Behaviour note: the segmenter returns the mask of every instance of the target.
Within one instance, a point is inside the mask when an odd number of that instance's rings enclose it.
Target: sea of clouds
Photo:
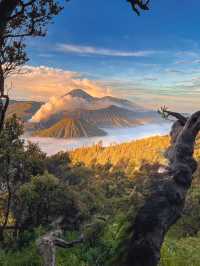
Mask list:
[[[34,143],[38,143],[42,151],[43,151],[49,155],[53,155],[60,151],[69,151],[77,148],[90,146],[97,143],[102,142],[103,146],[107,146],[140,139],[146,138],[152,136],[161,135],[165,135],[169,133],[171,125],[171,123],[161,123],[157,124],[148,124],[134,127],[130,128],[104,129],[108,134],[107,136],[101,137],[82,138],[72,139],[59,139],[51,138],[29,137],[24,138],[26,141],[30,141]]]

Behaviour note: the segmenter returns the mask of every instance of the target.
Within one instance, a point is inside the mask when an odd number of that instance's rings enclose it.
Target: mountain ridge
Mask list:
[[[20,116],[25,123],[25,131],[35,135],[39,134],[40,136],[47,137],[63,137],[65,138],[89,136],[102,136],[106,134],[101,128],[114,128],[131,127],[151,122],[156,112],[151,112],[135,104],[128,100],[110,96],[99,97],[94,97],[82,89],[77,89],[69,92],[59,98],[62,102],[62,107],[53,113],[53,112],[45,119],[38,121],[31,121],[31,118],[40,112],[43,114],[44,110],[46,104],[40,102],[26,101],[19,101],[21,102],[14,101],[11,103],[9,115],[15,112]],[[64,107],[66,96],[67,98],[66,104],[70,104],[70,101],[76,101],[76,107],[74,110],[70,110],[69,106]],[[54,104],[50,107],[54,108]],[[81,104],[84,103],[84,106]],[[80,98],[80,104],[79,103]]]
[[[85,91],[81,89],[74,89],[76,90],[72,90],[61,97],[64,97],[68,95],[69,95],[73,97],[77,97],[82,98],[86,100],[90,101],[96,98],[96,97],[91,96],[90,94]]]
[[[77,120],[70,118],[65,117],[58,122],[52,126],[48,128],[39,130],[33,133],[33,136],[45,137],[64,138],[75,138],[88,137],[101,136],[105,136],[106,134],[107,133],[100,129],[95,126],[90,124],[83,120]]]
[[[92,123],[100,127],[128,127],[140,124],[142,124],[143,123],[138,120],[132,118],[136,115],[133,111],[113,105],[112,105],[108,107],[95,110],[79,110],[69,113],[69,116],[74,118],[77,119],[83,119],[89,123]]]

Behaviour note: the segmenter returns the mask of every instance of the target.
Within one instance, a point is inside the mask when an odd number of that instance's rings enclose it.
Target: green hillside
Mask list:
[[[62,238],[68,241],[77,239],[83,233],[85,242],[70,249],[57,248],[57,265],[70,266],[109,266],[124,265],[120,264],[128,249],[127,240],[133,232],[127,229],[132,228],[136,214],[151,191],[152,185],[156,186],[157,178],[163,177],[158,171],[162,164],[166,164],[163,153],[169,144],[169,137],[154,137],[104,148],[101,143],[89,148],[78,149],[70,153],[59,153],[53,156],[49,157],[41,151],[37,145],[29,143],[25,145],[21,139],[22,125],[17,122],[16,118],[12,118],[6,124],[5,130],[0,134],[1,172],[1,180],[2,186],[0,206],[1,216],[0,223],[1,227],[6,222],[9,230],[4,229],[1,236],[4,239],[0,254],[0,266],[42,266],[41,260],[36,243],[37,239],[53,228],[53,222],[61,218],[60,225],[63,230]],[[181,219],[171,228],[166,237],[162,250],[160,266],[200,266],[200,254],[200,167],[194,175],[192,186],[188,193],[185,206]],[[197,143],[195,154],[197,160],[200,165],[200,148]],[[62,123],[69,125],[68,119]],[[74,125],[70,120],[70,124]]]

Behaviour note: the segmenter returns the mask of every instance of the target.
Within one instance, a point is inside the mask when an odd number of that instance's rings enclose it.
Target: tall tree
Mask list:
[[[16,114],[6,120],[5,124],[2,131],[0,133],[0,198],[0,243],[2,244],[4,237],[4,231],[8,229],[13,229],[16,231],[19,226],[18,220],[20,220],[15,217],[19,217],[20,213],[18,212],[15,216],[17,206],[20,209],[19,203],[17,200],[17,196],[20,189],[24,184],[30,181],[32,176],[38,175],[42,175],[44,173],[46,156],[35,144],[29,143],[26,146],[21,138],[22,133],[23,135],[23,126],[21,122],[17,119]],[[11,218],[12,216],[12,225],[10,225]]]
[[[48,23],[52,21],[53,17],[59,14],[63,7],[61,6],[60,1],[54,0],[0,0],[0,130],[2,129],[6,111],[8,107],[9,103],[9,97],[5,91],[5,80],[8,76],[10,74],[27,61],[27,57],[25,49],[25,37],[45,36],[47,28]]]
[[[23,164],[25,157],[23,141],[19,138],[23,132],[23,129],[17,120],[16,116],[14,116],[7,120],[4,128],[0,133],[0,154],[1,158],[0,163],[0,209],[1,213],[0,232],[0,242],[2,242],[4,238],[4,231],[9,221],[11,207],[11,203],[14,195],[19,185],[24,178],[23,171]]]

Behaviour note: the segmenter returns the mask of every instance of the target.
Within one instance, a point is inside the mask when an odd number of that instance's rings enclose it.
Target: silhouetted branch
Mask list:
[[[167,107],[165,106],[161,107],[158,111],[158,112],[162,117],[166,119],[170,117],[168,116],[171,116],[175,118],[180,121],[181,124],[184,125],[185,125],[185,124],[187,120],[187,118],[181,114],[176,112],[173,112],[169,111]]]
[[[139,16],[140,16],[140,11],[137,9],[139,8],[143,10],[149,10],[149,5],[148,7],[150,0],[148,0],[145,2],[142,1],[144,0],[127,0],[131,5],[132,8],[135,13]]]

